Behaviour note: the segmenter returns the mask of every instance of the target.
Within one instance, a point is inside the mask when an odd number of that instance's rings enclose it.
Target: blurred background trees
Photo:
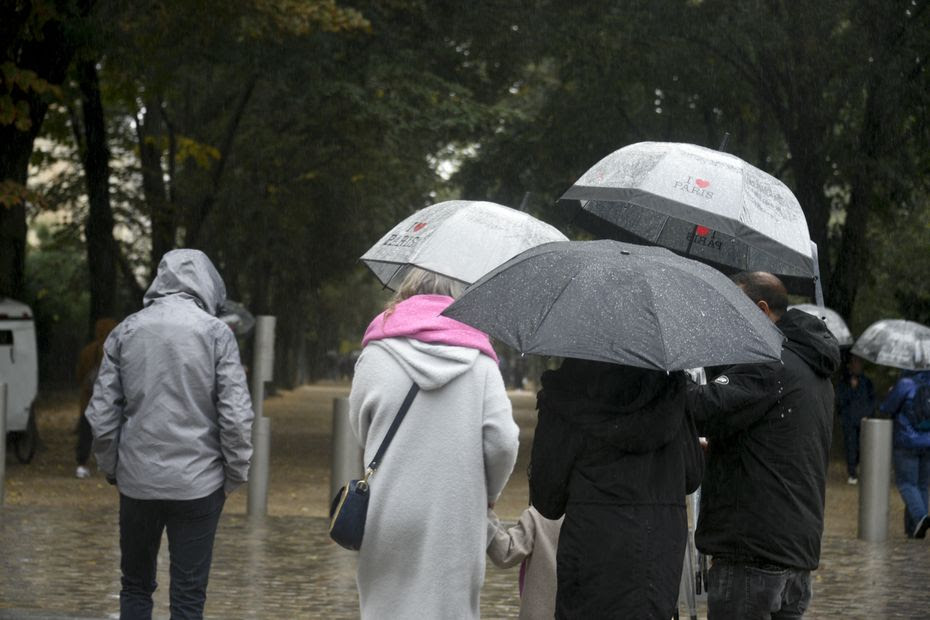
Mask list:
[[[897,316],[930,323],[930,164],[929,1],[829,0],[815,4],[770,0],[489,1],[217,0],[13,0],[0,8],[4,55],[0,60],[0,293],[32,303],[39,319],[44,377],[67,380],[76,348],[98,316],[122,316],[136,309],[163,252],[176,247],[200,247],[216,261],[232,296],[255,312],[278,315],[277,383],[286,386],[338,372],[336,360],[352,350],[385,296],[356,258],[398,219],[413,210],[448,197],[487,199],[526,209],[565,229],[553,202],[591,164],[622,145],[643,140],[687,141],[717,148],[728,132],[728,150],[783,179],[799,198],[820,251],[827,303],[848,317],[856,334],[874,319]]]

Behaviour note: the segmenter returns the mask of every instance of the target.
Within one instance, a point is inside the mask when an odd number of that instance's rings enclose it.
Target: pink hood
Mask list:
[[[451,297],[439,295],[417,295],[400,302],[388,317],[383,312],[373,320],[367,329],[362,342],[363,346],[373,341],[391,338],[409,338],[425,343],[442,344],[476,349],[497,362],[498,358],[492,347],[488,336],[479,330],[440,314],[455,301]]]

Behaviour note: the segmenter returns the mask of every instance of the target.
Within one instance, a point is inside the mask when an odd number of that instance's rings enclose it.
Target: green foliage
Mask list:
[[[277,313],[282,362],[291,376],[297,363],[323,364],[325,351],[343,349],[356,338],[385,296],[356,260],[397,219],[442,197],[487,199],[526,208],[561,226],[553,201],[591,164],[622,145],[643,140],[685,141],[715,147],[728,131],[731,151],[784,179],[798,192],[811,224],[827,241],[821,253],[837,265],[863,224],[870,252],[863,255],[855,326],[881,316],[927,317],[926,275],[930,270],[918,249],[928,247],[927,215],[925,178],[930,167],[930,93],[925,66],[930,53],[927,0],[905,6],[879,1],[831,0],[816,4],[740,0],[591,2],[406,0],[245,0],[241,2],[168,0],[101,0],[89,19],[68,22],[83,42],[78,57],[98,62],[111,158],[111,196],[125,275],[150,273],[153,249],[190,243],[207,251],[219,265],[231,293],[257,313]],[[35,187],[47,200],[41,210],[61,209],[71,215],[70,234],[79,240],[86,213],[82,172],[79,94],[72,79],[55,91],[15,66],[0,65],[2,82],[55,101],[42,133],[54,146],[33,154],[33,169],[59,172]],[[8,183],[0,186],[0,205],[36,198]],[[435,173],[437,161],[463,160],[450,184]],[[23,109],[3,105],[0,84],[0,121],[19,122]],[[845,217],[854,204],[867,204],[867,216]],[[880,216],[894,225],[874,226]]]
[[[77,352],[84,343],[87,335],[89,297],[84,243],[71,227],[39,224],[32,227],[37,243],[26,256],[26,296],[23,301],[32,307],[37,330],[37,342],[40,352],[39,361],[41,381],[71,381]]]
[[[864,289],[858,299],[854,322],[851,326],[856,336],[873,322],[888,318],[905,318],[930,326],[930,287],[928,283],[930,271],[930,201],[924,199],[915,205],[895,209],[890,218],[878,222],[870,229],[869,243],[875,246],[874,262],[863,276]]]

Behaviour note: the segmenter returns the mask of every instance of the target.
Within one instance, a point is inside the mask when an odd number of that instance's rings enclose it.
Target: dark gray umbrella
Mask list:
[[[923,370],[930,369],[930,328],[919,323],[905,320],[881,320],[869,326],[856,342],[852,349],[852,353],[876,364],[909,370]]]
[[[581,242],[554,242],[530,249],[490,273],[468,289],[444,314],[480,329],[523,353],[581,358],[670,371],[704,366],[780,360],[783,336],[742,291],[719,271],[661,248],[634,245],[608,240]]]
[[[605,157],[578,179],[559,201],[572,222],[600,237],[658,245],[727,271],[765,271],[778,275],[793,291],[811,294],[817,273],[815,255],[802,209],[792,192],[779,180],[733,155],[690,144],[654,142],[644,142],[626,146]]]

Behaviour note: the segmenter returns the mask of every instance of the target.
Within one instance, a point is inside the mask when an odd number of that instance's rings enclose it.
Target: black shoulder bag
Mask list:
[[[342,487],[332,501],[330,513],[331,521],[329,531],[330,537],[342,547],[352,550],[360,549],[364,535],[370,491],[370,480],[378,468],[386,450],[419,390],[419,386],[413,383],[374,457],[366,469],[364,478],[360,480],[352,480]]]

